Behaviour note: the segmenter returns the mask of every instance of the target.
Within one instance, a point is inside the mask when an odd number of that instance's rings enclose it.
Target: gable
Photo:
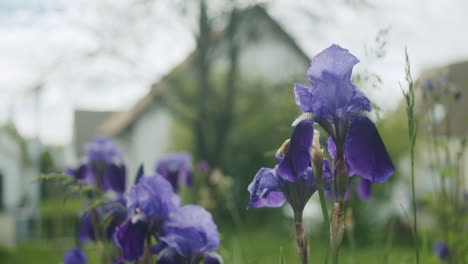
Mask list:
[[[299,82],[307,82],[305,74],[310,62],[309,58],[291,36],[287,34],[278,22],[271,18],[262,6],[254,6],[241,12],[241,18],[236,37],[241,46],[241,51],[239,59],[239,78],[248,82],[262,82],[268,84],[283,84],[287,83],[292,86],[292,81]],[[174,83],[180,81],[180,75],[188,76],[185,81],[194,79],[194,59],[197,51],[193,51],[184,61],[161,80],[152,85],[150,92],[129,110],[112,116],[101,125],[98,130],[100,135],[112,136],[120,134],[131,127],[132,123],[139,119],[164,91],[169,88],[175,88]],[[227,72],[229,63],[228,56],[229,41],[223,32],[216,32],[213,36],[214,49],[210,51],[213,61],[212,68],[214,76],[219,76]]]

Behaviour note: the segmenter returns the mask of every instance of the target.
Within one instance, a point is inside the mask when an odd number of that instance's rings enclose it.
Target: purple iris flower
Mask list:
[[[329,144],[329,151],[334,161],[334,181],[340,191],[340,196],[344,197],[348,180],[343,177],[358,175],[364,179],[374,182],[384,182],[395,172],[395,168],[388,154],[384,144],[373,122],[367,117],[358,112],[365,111],[371,111],[372,107],[368,98],[350,82],[353,66],[359,62],[356,57],[337,45],[332,45],[317,55],[313,60],[307,73],[312,89],[296,83],[295,88],[296,102],[304,113],[308,113],[312,118],[326,130],[330,137]]]
[[[132,261],[141,257],[144,251],[144,243],[149,236],[154,232],[160,230],[160,224],[180,207],[180,198],[174,193],[171,185],[166,179],[159,175],[155,175],[149,176],[145,175],[140,178],[137,184],[133,185],[128,193],[127,206],[130,214],[125,222],[116,228],[114,235],[114,239],[118,247],[122,250],[123,258],[128,261]]]
[[[179,153],[172,153],[165,156],[161,158],[157,161],[155,170],[159,174],[168,180],[171,184],[175,192],[177,192],[182,184],[188,187],[192,187],[192,180],[191,169],[192,159],[191,155],[187,152],[181,152]]]
[[[123,156],[121,151],[113,143],[109,138],[101,138],[97,137],[94,142],[86,143],[84,147],[85,156],[82,158],[83,162],[77,169],[67,169],[66,173],[73,176],[77,179],[82,180],[105,191],[111,190],[121,194],[125,192],[126,184],[126,168],[123,162]]]
[[[317,189],[316,182],[311,165],[311,156],[310,151],[314,131],[313,126],[314,122],[310,118],[300,122],[294,129],[288,146],[284,153],[276,156],[276,160],[279,164],[274,169],[268,168],[261,168],[257,173],[253,181],[249,184],[248,189],[250,193],[250,200],[247,208],[253,207],[257,208],[262,207],[279,207],[283,205],[285,201],[288,201],[296,212],[302,212],[305,205],[310,198]]]
[[[86,264],[87,262],[87,258],[85,254],[81,248],[75,247],[77,248],[73,248],[66,251],[64,255],[63,262],[65,264]]]
[[[157,263],[180,263],[176,260],[184,259],[184,263],[198,263],[202,260],[207,261],[213,261],[213,252],[218,249],[220,242],[220,238],[217,227],[212,218],[211,214],[202,207],[195,205],[187,205],[180,208],[173,214],[162,224],[160,236],[157,239],[167,247],[160,254],[160,259]],[[173,251],[177,253],[175,255]]]
[[[120,149],[115,146],[111,139],[104,137],[96,137],[94,142],[85,143],[84,147],[85,157],[89,163],[108,163],[121,162],[123,159],[123,155]]]
[[[316,120],[319,120],[333,124],[336,119],[343,120],[347,119],[349,115],[361,111],[371,111],[372,107],[368,98],[350,82],[353,66],[359,62],[356,57],[349,53],[348,50],[342,48],[337,45],[332,45],[314,57],[307,73],[312,88],[307,87],[300,84],[295,84],[295,90],[296,102],[304,113],[310,113],[314,115]]]
[[[180,199],[173,191],[171,184],[166,179],[159,175],[154,175],[150,176],[143,176],[138,183],[132,186],[128,194],[127,207],[132,215],[141,214],[145,219],[149,220],[160,221],[168,217],[170,213],[176,210],[180,205]]]
[[[443,261],[448,259],[450,255],[450,251],[447,245],[444,241],[440,240],[437,240],[434,244],[434,250],[436,255],[438,256],[440,260],[444,260]]]
[[[136,260],[142,256],[144,251],[144,244],[147,237],[149,228],[148,223],[141,220],[137,220],[134,222],[129,218],[122,224],[116,228],[116,232],[114,234],[114,241],[117,246],[121,249],[123,254],[123,258],[127,261],[132,261]]]

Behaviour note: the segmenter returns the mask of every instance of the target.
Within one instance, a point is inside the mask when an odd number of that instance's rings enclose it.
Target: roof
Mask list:
[[[84,143],[93,140],[94,136],[96,136],[97,128],[99,125],[110,117],[115,114],[115,112],[107,111],[97,111],[79,110],[75,110],[74,117],[74,137],[73,139],[75,151],[78,155],[82,152],[82,147]]]
[[[128,111],[117,113],[108,118],[98,129],[98,134],[106,136],[114,136],[121,133],[135,122],[150,106],[154,100],[167,86],[166,81],[173,72],[190,64],[195,55],[196,51],[192,51],[188,57],[180,64],[173,69],[159,81],[153,84],[148,94],[142,98],[132,107]],[[303,58],[305,63],[310,63],[310,59],[304,51],[300,47],[291,35],[287,33],[284,29],[275,19],[271,17],[263,6],[259,5],[256,5],[244,10],[244,14],[251,14],[257,16],[261,16],[269,22],[272,27],[285,42],[297,53]],[[224,31],[213,33],[213,38],[217,40],[221,39],[224,34]]]

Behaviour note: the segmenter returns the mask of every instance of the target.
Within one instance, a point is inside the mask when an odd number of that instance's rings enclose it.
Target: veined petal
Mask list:
[[[296,104],[301,108],[302,112],[307,113],[314,113],[318,110],[320,106],[320,102],[318,96],[315,94],[313,89],[305,86],[301,84],[296,83],[294,86],[295,100]]]
[[[357,175],[372,182],[384,182],[395,172],[395,168],[382,140],[373,122],[367,117],[363,115],[353,115],[350,119],[345,144],[345,153],[348,166],[349,176]]]
[[[261,168],[257,173],[253,181],[249,184],[248,189],[250,193],[250,200],[247,208],[253,207],[257,208],[264,207],[279,207],[283,205],[286,199],[281,191],[284,185],[276,174],[274,169],[268,168]]]
[[[312,144],[314,129],[313,125],[314,123],[313,119],[308,119],[301,122],[294,128],[288,150],[283,160],[279,164],[276,171],[277,175],[284,179],[292,182],[296,182],[299,176],[303,174],[310,165],[311,161],[311,155],[310,151]]]
[[[144,243],[147,235],[148,229],[148,224],[142,221],[137,221],[136,223],[132,223],[131,219],[129,218],[117,228],[114,234],[114,240],[116,245],[122,250],[125,260],[129,261],[133,261],[139,258],[143,255]]]
[[[346,49],[344,49],[337,45],[333,44],[328,48],[324,50],[314,57],[311,63],[311,66],[308,70],[307,74],[310,79],[320,79],[323,77],[323,73],[326,72],[335,76],[343,78],[349,78],[351,76],[352,70],[355,64],[356,64],[360,61]]]
[[[348,114],[363,111],[371,111],[371,104],[367,97],[352,84],[350,80],[353,68],[359,61],[359,60],[347,50],[337,45],[332,45],[314,57],[308,70],[307,74],[312,88],[308,88],[304,86],[296,84],[295,86],[296,104],[298,104],[303,112],[309,112],[317,116],[317,118],[324,120],[330,120],[336,117],[345,118]]]
[[[113,163],[109,163],[106,167],[103,178],[104,178],[104,185],[105,189],[110,189],[120,194],[125,192],[126,184],[126,169],[125,165],[122,164],[118,165]]]
[[[220,238],[216,225],[210,213],[200,206],[194,205],[185,205],[172,214],[161,226],[161,235],[158,240],[166,243],[168,247],[174,250],[179,254],[187,258],[193,258],[202,257],[204,253],[214,251],[219,248]]]

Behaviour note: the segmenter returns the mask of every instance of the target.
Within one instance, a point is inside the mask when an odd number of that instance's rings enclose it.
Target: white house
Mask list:
[[[0,246],[13,247],[20,241],[30,236],[38,228],[39,204],[39,183],[37,178],[39,174],[36,158],[42,145],[37,141],[28,142],[27,153],[23,153],[18,140],[9,134],[2,131],[0,134]],[[30,157],[29,160],[25,160],[25,154]]]
[[[291,86],[292,79],[306,83],[305,73],[310,63],[310,59],[294,40],[262,6],[254,6],[242,11],[242,19],[238,26],[237,36],[241,41],[242,49],[239,56],[239,74],[243,80],[257,81],[274,85],[283,84],[287,87]],[[153,84],[150,91],[136,104],[127,111],[114,114],[101,125],[98,130],[99,134],[113,137],[124,150],[126,155],[129,171],[133,173],[142,162],[146,168],[153,168],[154,162],[161,154],[166,152],[171,143],[171,112],[158,100],[165,91],[172,87],[167,78],[173,71],[186,71],[193,60],[195,51],[191,55],[164,78]],[[216,46],[213,54],[214,60],[212,69],[215,73],[226,71],[229,64],[226,55],[228,40],[222,38],[223,32],[218,32]]]

